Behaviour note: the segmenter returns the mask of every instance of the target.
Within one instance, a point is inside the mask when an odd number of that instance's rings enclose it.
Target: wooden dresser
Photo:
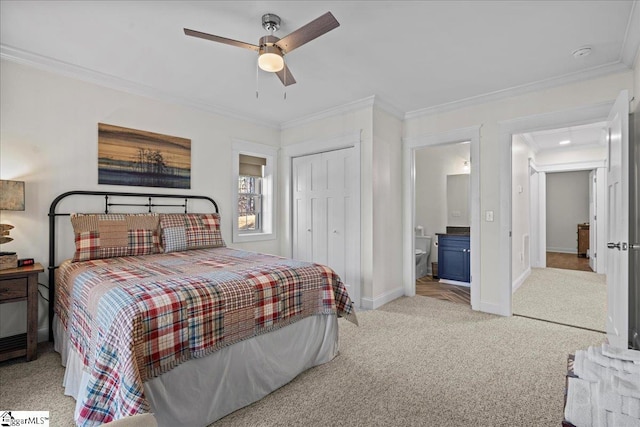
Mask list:
[[[589,239],[590,241],[589,232],[589,223],[582,224],[577,224],[577,253],[578,257],[586,257],[589,249]]]

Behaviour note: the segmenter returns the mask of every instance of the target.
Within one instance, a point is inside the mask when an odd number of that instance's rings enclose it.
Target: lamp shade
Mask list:
[[[25,183],[22,181],[0,180],[0,210],[21,211],[25,211]]]

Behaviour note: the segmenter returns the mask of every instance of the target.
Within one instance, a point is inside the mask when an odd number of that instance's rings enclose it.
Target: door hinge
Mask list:
[[[594,215],[594,221],[598,220],[597,219],[597,215]]]

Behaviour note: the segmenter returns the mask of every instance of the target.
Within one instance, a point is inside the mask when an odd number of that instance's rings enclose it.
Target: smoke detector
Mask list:
[[[578,58],[587,56],[591,53],[592,49],[590,46],[583,46],[573,51],[572,54],[574,58]]]

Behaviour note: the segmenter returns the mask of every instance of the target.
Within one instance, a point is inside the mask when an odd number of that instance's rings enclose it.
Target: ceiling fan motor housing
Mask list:
[[[275,32],[280,28],[281,20],[279,16],[271,13],[267,13],[262,16],[262,25],[264,29],[271,32]]]
[[[271,35],[267,35],[260,38],[259,43],[259,54],[268,53],[275,53],[283,57],[284,53],[280,47],[275,44],[279,39],[279,38]]]

